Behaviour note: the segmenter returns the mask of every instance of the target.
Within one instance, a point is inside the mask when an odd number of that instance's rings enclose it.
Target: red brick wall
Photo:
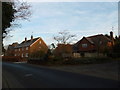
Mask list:
[[[78,48],[79,48],[79,51],[90,51],[95,49],[95,46],[90,43],[89,41],[84,38],[80,41]],[[82,44],[87,44],[87,47],[86,48],[82,47]]]
[[[88,51],[97,50],[99,47],[100,52],[103,52],[105,48],[106,47],[110,47],[111,46],[111,42],[105,43],[103,45],[103,42],[100,46],[96,46],[90,43],[87,39],[83,38],[80,42],[79,45],[78,49],[79,47],[79,51]],[[87,47],[85,48],[82,47],[82,44],[87,44]]]
[[[40,39],[33,43],[30,47],[30,53],[32,53],[36,51],[44,51],[46,53],[48,49],[48,48],[44,41],[40,38]]]
[[[28,53],[28,57],[31,53],[37,52],[35,51],[40,51],[40,50],[45,52],[46,53],[48,49],[48,48],[44,41],[40,38],[41,39],[36,40],[33,44],[28,47],[28,50],[26,50],[26,47],[18,48],[16,52],[14,49],[14,56],[16,53],[17,57],[19,53],[19,56],[22,56],[23,53],[23,57],[26,57],[26,53]],[[20,48],[20,52],[19,50]],[[40,44],[40,42],[41,42],[41,43]],[[23,48],[25,49],[22,49]]]
[[[22,53],[24,58],[27,52],[28,54],[29,52],[29,46],[27,51],[26,48],[27,47],[22,47],[22,48],[17,48],[17,51],[14,50],[14,55],[17,54],[15,55],[19,56],[17,55],[22,56]],[[20,49],[20,51],[18,50]]]
[[[57,48],[54,50],[54,54],[57,56],[59,56],[66,53],[68,54],[72,54],[72,46],[68,44],[59,44]]]

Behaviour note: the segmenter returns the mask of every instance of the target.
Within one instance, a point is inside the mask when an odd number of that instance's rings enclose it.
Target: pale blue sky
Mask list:
[[[31,21],[18,21],[21,23],[22,27],[20,28],[14,28],[14,29],[11,33],[10,31],[10,35],[13,35],[13,37],[4,39],[4,44],[6,45],[14,43],[12,42],[17,42],[21,43],[24,39],[26,36],[29,40],[32,33],[33,31],[33,37],[41,37],[47,44],[48,45],[54,42],[53,37],[55,35],[60,31],[67,30],[72,34],[76,34],[77,35],[76,39],[78,40],[72,42],[76,42],[79,40],[84,36],[89,36],[99,34],[109,34],[113,25],[114,29],[114,35],[118,35],[118,3],[116,2],[30,2],[31,6],[32,15],[29,20]]]

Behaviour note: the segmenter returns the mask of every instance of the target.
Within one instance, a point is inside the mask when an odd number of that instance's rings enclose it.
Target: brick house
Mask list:
[[[8,47],[9,47],[13,48],[11,49],[8,48],[7,53],[9,52],[13,52],[11,54],[14,56],[28,57],[29,57],[29,55],[37,51],[44,51],[46,53],[48,49],[47,45],[45,43],[42,39],[43,38],[37,37],[39,38],[33,38],[33,37],[32,35],[30,41],[29,39],[28,41],[26,37],[25,40],[21,43],[14,46],[9,45]]]
[[[111,47],[114,43],[113,38],[113,34],[114,33],[110,32],[110,37],[112,38],[109,38],[102,34],[94,35],[95,36],[84,37],[79,41],[73,45],[73,49],[75,53],[86,53],[86,52],[90,53],[99,52],[103,52],[104,51],[106,47]]]
[[[14,47],[18,45],[17,41],[16,43],[14,43],[11,45],[9,45],[7,50],[5,54],[7,56],[14,56]]]
[[[72,55],[72,50],[73,52],[72,47],[72,45],[68,44],[58,44],[56,48],[53,53],[54,53],[54,55],[58,56],[67,57],[71,57]]]

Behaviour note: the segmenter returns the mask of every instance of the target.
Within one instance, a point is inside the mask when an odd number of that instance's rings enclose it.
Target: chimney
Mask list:
[[[11,45],[14,46],[14,47],[18,45],[18,42],[16,42]]]
[[[25,36],[25,41],[26,43],[27,39]]]
[[[33,35],[31,35],[31,40],[33,40]]]
[[[111,41],[113,38],[113,32],[111,30],[110,35]]]
[[[112,41],[112,45],[114,45],[114,41],[113,32],[111,30],[110,34],[110,38]]]

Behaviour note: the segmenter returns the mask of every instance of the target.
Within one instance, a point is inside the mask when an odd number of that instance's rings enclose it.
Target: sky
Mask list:
[[[12,31],[8,34],[13,36],[12,37],[8,37],[4,39],[4,45],[8,45],[14,43],[12,42],[16,42],[20,43],[27,37],[29,40],[32,34],[34,38],[39,37],[40,37],[44,40],[47,45],[49,45],[56,42],[53,40],[53,36],[56,36],[58,32],[65,30],[69,31],[71,34],[75,34],[77,36],[75,41],[72,42],[75,43],[80,40],[83,36],[89,36],[99,34],[109,34],[113,27],[114,36],[118,35],[118,3],[116,2],[29,2],[29,3],[31,6],[31,10],[32,14],[28,22],[27,20],[21,21],[20,20],[16,21],[16,23],[20,23],[21,25],[20,27],[16,27],[12,28],[14,30]]]

